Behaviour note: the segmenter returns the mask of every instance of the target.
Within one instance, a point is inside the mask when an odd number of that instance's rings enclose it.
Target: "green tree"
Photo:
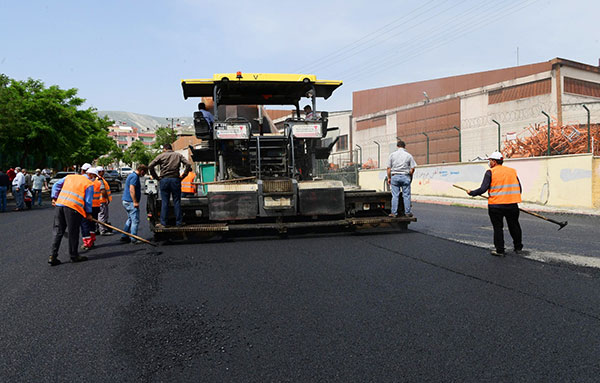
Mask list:
[[[154,151],[150,149],[140,141],[134,141],[129,148],[124,151],[122,161],[130,165],[137,164],[147,164],[153,159],[155,155]]]
[[[107,127],[111,125],[110,119],[98,117],[93,108],[79,109],[86,100],[77,96],[77,89],[73,88],[65,90],[55,86],[46,87],[40,80],[29,79],[25,81],[14,80],[0,74],[0,151],[21,164],[25,164],[27,159],[31,159],[35,167],[45,166],[48,158],[58,159],[64,164],[90,162],[111,150],[112,146]]]
[[[155,142],[152,146],[156,149],[160,149],[163,145],[167,144],[171,144],[176,141],[177,137],[176,132],[172,129],[168,127],[159,127],[155,132]]]

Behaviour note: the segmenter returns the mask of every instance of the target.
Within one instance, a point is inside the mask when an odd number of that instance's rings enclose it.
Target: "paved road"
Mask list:
[[[115,237],[101,237],[99,248],[90,253],[90,262],[51,267],[47,265],[52,209],[0,215],[1,266],[0,381],[242,381],[246,382],[281,381],[415,381],[541,381],[597,381],[600,371],[597,354],[600,349],[600,282],[597,270],[536,262],[517,256],[491,257],[485,249],[441,238],[431,221],[445,228],[449,213],[426,212],[428,206],[417,205],[414,212],[424,215],[408,234],[300,236],[283,239],[249,239],[199,244],[187,243],[160,247],[160,255],[148,246],[120,245]],[[117,198],[111,212],[115,223],[125,220]],[[479,211],[481,228],[487,225],[485,211]],[[451,218],[463,214],[450,211]]]

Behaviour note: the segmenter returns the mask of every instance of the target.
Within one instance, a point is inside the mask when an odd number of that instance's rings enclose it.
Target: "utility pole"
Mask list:
[[[174,121],[177,119],[175,118],[166,118],[166,120],[171,122],[171,129],[174,130],[174,125],[173,127]]]

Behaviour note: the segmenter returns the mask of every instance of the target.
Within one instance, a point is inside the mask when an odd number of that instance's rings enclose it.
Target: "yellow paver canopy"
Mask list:
[[[342,85],[342,81],[317,80],[315,75],[297,74],[239,73],[232,73],[215,74],[212,79],[188,79],[182,80],[182,85],[184,98],[195,97],[213,97],[216,88],[218,100],[218,104],[231,105],[296,105],[302,97],[306,97],[313,89],[317,97],[328,99],[336,88]]]

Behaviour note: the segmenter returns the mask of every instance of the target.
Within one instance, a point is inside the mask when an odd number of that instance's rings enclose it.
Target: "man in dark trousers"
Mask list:
[[[493,226],[494,234],[494,243],[495,249],[490,251],[493,256],[504,256],[505,252],[503,230],[503,220],[506,218],[508,228],[514,244],[514,251],[518,254],[523,250],[522,237],[522,231],[519,222],[519,209],[518,205],[521,201],[521,196],[522,188],[515,169],[503,166],[503,155],[499,152],[494,152],[488,157],[490,169],[486,171],[482,184],[479,189],[466,191],[471,196],[477,196],[489,191],[488,206],[488,212]]]
[[[158,228],[167,226],[168,206],[171,195],[172,195],[176,222],[176,226],[181,226],[183,222],[181,210],[181,182],[188,174],[191,170],[191,165],[185,157],[179,153],[173,151],[170,143],[163,145],[163,153],[159,154],[149,165],[148,168],[153,178],[159,181],[161,197],[161,207],[160,224],[157,224]],[[156,172],[155,167],[160,165],[160,177]],[[180,174],[181,165],[185,166],[184,174]]]
[[[72,262],[79,262],[86,261],[87,257],[78,255],[78,248],[79,232],[82,219],[91,219],[94,190],[93,181],[96,176],[92,174],[89,178],[83,175],[72,174],[65,177],[54,184],[51,192],[52,204],[55,208],[52,251],[48,261],[51,266],[55,266],[62,263],[58,258],[58,253],[63,235],[68,228],[69,254]]]
[[[11,186],[11,182],[7,174],[5,174],[1,169],[0,172],[0,212],[4,212],[6,211],[7,199],[7,192]]]

